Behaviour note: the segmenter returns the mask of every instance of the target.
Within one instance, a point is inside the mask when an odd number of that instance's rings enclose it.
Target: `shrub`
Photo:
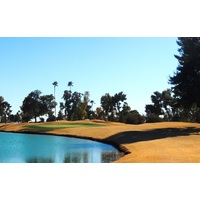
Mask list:
[[[125,123],[130,124],[141,124],[145,122],[143,121],[145,121],[143,116],[141,116],[137,110],[132,110],[134,111],[131,111],[125,115],[125,116],[123,120],[125,120]]]
[[[49,122],[56,121],[56,117],[53,115],[54,116],[50,116],[49,119],[48,117],[46,121]]]
[[[161,122],[164,120],[157,115],[153,114],[152,114],[148,116],[147,115],[146,122],[149,123]]]

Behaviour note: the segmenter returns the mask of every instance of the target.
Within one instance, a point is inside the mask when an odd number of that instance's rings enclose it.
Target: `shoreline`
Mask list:
[[[174,122],[147,123],[138,125],[131,125],[113,122],[81,121],[67,122],[69,121],[56,121],[58,122],[30,124],[38,129],[31,130],[29,123],[13,124],[9,124],[0,126],[0,131],[5,132],[32,134],[39,134],[71,137],[91,140],[108,144],[113,146],[124,155],[112,163],[200,163],[200,124],[196,123]],[[96,125],[104,122],[104,126],[89,126],[92,125]],[[76,125],[81,123],[84,126],[69,126],[73,124]],[[50,125],[51,129],[41,129],[49,125]],[[63,127],[63,123],[67,127]],[[61,126],[60,129],[56,127]]]
[[[81,139],[89,140],[98,142],[110,145],[117,149],[121,155],[120,158],[130,153],[131,153],[126,147],[113,141],[111,141],[104,139],[95,138],[91,137],[79,136],[71,134],[67,134],[63,133],[59,134],[55,133],[49,133],[33,131],[24,131],[26,132],[20,131],[10,131],[0,130],[0,132],[9,133],[26,134],[43,135],[47,135],[56,136],[65,137]]]

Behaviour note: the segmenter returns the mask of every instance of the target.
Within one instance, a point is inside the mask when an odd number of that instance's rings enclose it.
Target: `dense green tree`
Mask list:
[[[77,115],[78,115],[81,99],[81,98],[83,94],[78,92],[74,92],[73,94],[72,92],[71,105],[71,109],[69,113],[70,114],[70,118],[69,118],[70,120],[74,120],[78,119]]]
[[[89,104],[90,102],[90,104],[87,105],[86,109],[87,115],[87,119],[94,119],[95,117],[95,112],[93,110],[93,105],[95,104],[94,100],[90,100]]]
[[[154,105],[150,104],[147,104],[145,107],[145,111],[147,115],[147,117],[148,117],[153,114],[159,116],[157,113],[157,111]]]
[[[60,102],[60,111],[59,109],[60,117],[62,114],[63,118],[64,119],[65,119],[67,115],[66,114],[65,109],[65,105],[64,102]],[[63,114],[63,110],[64,112],[65,114]]]
[[[148,123],[161,122],[163,121],[163,119],[157,115],[156,115],[152,113],[153,114],[148,115],[146,118],[146,122]]]
[[[73,92],[73,93],[69,90],[65,90],[62,98],[64,99],[64,102],[61,102],[60,105],[60,109],[61,111],[64,110],[66,119],[71,120],[82,120],[88,118],[90,118],[90,115],[94,113],[91,110],[92,105],[89,105],[90,101],[89,95],[90,96],[89,92],[87,90],[84,94],[77,92]]]
[[[109,116],[109,113],[113,113],[114,107],[113,97],[108,93],[107,93],[101,97],[101,106],[103,109],[104,115],[107,120]]]
[[[160,121],[160,117],[159,116],[164,114],[162,106],[162,94],[160,92],[156,91],[152,96],[151,94],[151,100],[153,104],[149,104],[145,106],[145,111],[147,115],[147,122],[149,118],[151,118],[155,119],[155,123],[156,121]],[[150,121],[152,121],[151,119]]]
[[[124,101],[127,99],[125,94],[122,93],[124,92],[120,92],[118,93],[117,93],[113,96],[112,96],[108,93],[107,93],[101,97],[101,106],[103,110],[104,116],[104,118],[108,119],[110,121],[117,121],[126,123],[127,117],[129,113],[130,115],[131,108],[129,107],[127,102]]]
[[[25,120],[25,121],[30,118],[31,120],[34,116],[35,119],[35,122],[37,122],[37,117],[39,117],[39,116],[44,114],[45,113],[41,112],[41,108],[42,106],[40,100],[41,91],[37,90],[36,90],[32,92],[26,97],[25,98],[21,107],[21,109],[23,113],[23,120]]]
[[[11,105],[6,101],[3,103],[4,113],[4,122],[7,123],[7,119],[8,119],[12,111],[11,109]]]
[[[101,107],[103,108],[104,114],[107,119],[110,118],[112,120],[114,116],[117,112],[117,108],[116,110],[117,104],[119,109],[120,109],[120,104],[118,98],[119,98],[118,94],[115,94],[115,96],[112,96],[108,93],[107,93],[101,97]]]
[[[86,119],[94,119],[96,114],[95,115],[95,110],[94,112],[91,105],[87,105],[86,110],[87,116],[86,114]]]
[[[44,113],[49,115],[49,117],[53,115],[53,113],[52,109],[56,107],[57,103],[56,104],[55,99],[52,94],[50,95],[46,95],[40,96],[40,100],[42,105],[42,109]]]
[[[72,107],[71,103],[72,105],[72,92],[68,90],[65,90],[63,95],[62,97],[64,100],[64,104],[62,101],[60,104],[60,109],[63,110],[64,110],[65,116],[66,118],[67,116],[69,120],[71,113]]]
[[[91,106],[89,106],[90,98],[89,99],[90,95],[89,91],[87,91],[84,93],[83,100],[84,101],[80,102],[80,112],[81,114],[80,119],[86,119],[87,115],[89,112],[89,108],[91,108]]]
[[[20,122],[21,120],[20,112],[19,111],[15,114],[11,114],[9,118],[10,121],[13,122]]]
[[[121,106],[123,102],[127,99],[125,94],[122,93],[124,92],[118,92],[120,93],[116,93],[113,97],[113,99],[114,105],[117,111],[117,113],[120,113],[122,106]]]
[[[153,104],[155,111],[153,112],[157,115],[161,115],[165,113],[163,111],[162,108],[162,99],[163,101],[162,97],[162,93],[161,93],[157,91],[152,95],[151,96],[151,100]]]
[[[23,113],[23,120],[25,121],[29,120],[33,118],[35,119],[35,122],[37,122],[37,117],[39,117],[46,114],[51,115],[53,114],[52,109],[55,108],[56,104],[56,103],[54,100],[54,99],[53,95],[47,95],[41,96],[41,91],[37,90],[36,90],[32,92],[26,97],[25,98],[21,107],[21,109]]]
[[[198,122],[199,124],[200,120],[200,108],[195,105],[197,104],[193,104],[190,108],[186,108],[182,106],[178,106],[177,108],[177,106],[173,108],[173,113],[172,120],[175,121],[193,122]]]
[[[151,96],[152,102],[155,104],[150,104],[146,105],[146,110],[145,110],[147,114],[146,119],[147,117],[147,122],[171,121],[176,121],[195,122],[200,122],[200,109],[194,102],[189,108],[177,103],[178,101],[174,94],[173,94],[172,90],[168,89],[160,93],[158,92],[154,92],[154,95]],[[162,115],[162,118],[160,118],[160,115]]]
[[[96,110],[96,117],[97,119],[101,119],[101,121],[104,117],[104,113],[102,107],[97,107]]]
[[[47,121],[54,121],[56,120],[56,116],[52,114],[54,113],[53,112],[52,109],[56,107],[57,103],[56,104],[55,99],[53,95],[52,94],[50,95],[46,95],[40,96],[40,100],[42,105],[42,108],[41,108],[45,114],[48,114],[48,118]]]
[[[163,115],[165,120],[168,121],[169,121],[172,119],[174,107],[176,104],[176,100],[172,95],[172,91],[169,89],[162,91],[161,93],[157,91],[152,95],[151,96],[151,100],[153,104],[150,104],[146,105],[145,110],[145,111],[147,114],[147,118],[151,117],[153,119],[160,121],[159,116],[162,115]]]
[[[188,108],[192,107],[193,104],[196,104],[199,108],[200,106],[200,37],[182,37],[178,38],[177,43],[179,46],[179,50],[178,48],[179,55],[175,55],[175,58],[178,60],[179,64],[176,71],[173,76],[172,75],[169,79],[169,83],[173,85],[172,89],[178,101],[178,104],[184,106],[182,107]]]
[[[4,99],[1,95],[0,98],[0,116],[2,116],[4,111],[3,106]]]
[[[126,116],[126,120],[125,123],[130,124],[139,124],[144,123],[144,119],[139,113],[137,110],[133,110],[129,112],[128,112]]]
[[[65,90],[62,98],[64,99],[64,103],[61,103],[60,105],[61,109],[64,109],[65,115],[65,117],[69,120],[75,120],[76,116],[75,115],[75,111],[77,114],[78,110],[77,112],[78,105],[80,105],[82,94],[83,93],[75,92],[72,93],[71,91]]]
[[[4,99],[1,95],[0,97],[0,112],[1,122],[3,122],[7,123],[7,119],[9,118],[12,111],[11,109],[11,105],[6,101],[4,101]]]
[[[171,121],[173,116],[173,111],[175,107],[177,102],[176,98],[172,95],[172,90],[170,89],[166,89],[168,90],[164,90],[162,93],[162,106],[164,111],[164,115],[167,121]]]
[[[126,123],[126,120],[128,115],[131,110],[131,108],[126,101],[123,105],[122,110],[119,115],[119,122]]]
[[[72,118],[72,120],[81,120],[86,119],[87,115],[87,110],[88,104],[90,100],[89,97],[90,95],[88,91],[86,91],[83,96],[83,99],[80,99],[77,106],[73,111]]]
[[[61,110],[58,112],[57,120],[63,120],[64,118],[64,116]]]

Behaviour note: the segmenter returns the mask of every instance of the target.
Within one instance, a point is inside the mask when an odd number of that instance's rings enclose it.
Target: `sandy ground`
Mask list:
[[[64,134],[81,137],[87,137],[97,139],[105,140],[109,142],[113,142],[116,144],[122,145],[129,153],[121,158],[114,162],[119,163],[200,163],[200,124],[194,123],[172,122],[155,123],[138,125],[129,125],[118,123],[111,123],[109,122],[104,124],[106,126],[94,127],[87,127],[71,128],[55,129],[44,133],[59,134],[65,135]],[[0,130],[7,131],[25,131],[22,127],[28,124],[0,124]],[[95,121],[95,123],[104,123],[101,121]],[[84,122],[87,123],[94,123],[92,122]],[[55,122],[58,123],[64,123],[62,122]]]

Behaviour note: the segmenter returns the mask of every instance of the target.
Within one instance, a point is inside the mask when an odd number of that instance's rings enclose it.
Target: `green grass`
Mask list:
[[[66,128],[70,128],[85,127],[97,127],[104,126],[104,124],[88,123],[69,123],[65,124],[48,124],[34,125],[34,124],[23,126],[23,129],[33,131],[50,131],[58,129]]]

